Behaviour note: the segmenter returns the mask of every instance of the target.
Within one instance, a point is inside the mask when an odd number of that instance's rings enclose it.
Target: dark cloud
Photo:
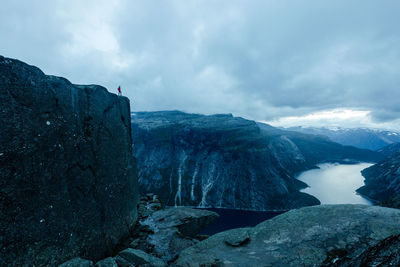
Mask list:
[[[326,1],[313,0],[301,1],[141,1],[10,1],[2,1],[0,13],[1,54],[23,60],[38,66],[48,73],[64,76],[76,83],[99,83],[113,90],[120,84],[132,101],[134,110],[148,110],[179,109],[191,112],[212,113],[232,113],[258,120],[270,120],[285,116],[297,116],[323,110],[342,108],[371,111],[371,117],[376,121],[388,122],[400,118],[400,88],[400,33],[398,22],[399,1],[352,0]]]

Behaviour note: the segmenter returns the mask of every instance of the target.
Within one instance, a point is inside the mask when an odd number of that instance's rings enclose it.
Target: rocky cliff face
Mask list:
[[[357,190],[357,192],[368,197],[373,200],[377,202],[383,202],[384,205],[400,208],[400,151],[393,154],[383,161],[368,168],[363,170],[362,174],[365,178],[365,185]]]
[[[292,132],[283,131],[267,125],[258,125],[257,123],[230,115],[219,115],[207,116],[174,111],[164,112],[133,113],[132,120],[134,147],[134,153],[138,160],[140,189],[144,192],[156,192],[169,205],[210,207],[208,206],[258,210],[286,209],[319,204],[319,200],[298,190],[306,185],[294,178],[296,173],[311,168],[319,162],[343,160],[347,159],[373,161],[380,157],[377,153],[339,145],[323,138]]]
[[[400,232],[400,210],[374,206],[354,205],[325,205],[316,207],[308,207],[290,211],[266,221],[252,228],[241,228],[219,233],[181,252],[175,266],[292,266],[398,266],[388,264],[398,262],[398,255],[399,243],[396,238]],[[356,264],[372,258],[376,264]],[[340,262],[344,265],[336,264]]]
[[[398,152],[400,152],[400,143],[395,143],[388,145],[378,150],[377,152],[381,153],[384,157],[389,157]]]
[[[138,195],[136,165],[132,156],[129,99],[108,93],[105,88],[94,85],[74,85],[63,78],[44,75],[39,69],[16,60],[0,57],[0,224],[0,266],[17,266],[51,266],[77,256],[94,259],[106,256],[135,223],[137,215],[136,207]]]

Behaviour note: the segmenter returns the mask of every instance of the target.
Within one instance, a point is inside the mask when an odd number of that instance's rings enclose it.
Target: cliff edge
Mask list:
[[[370,167],[363,170],[362,174],[365,178],[365,185],[356,190],[357,192],[362,195],[366,196],[375,202],[387,206],[391,207],[400,208],[400,151],[395,152],[384,160]]]
[[[0,265],[15,266],[25,265],[30,266],[55,265],[73,257],[80,256],[95,260],[109,255],[121,238],[128,235],[137,218],[137,175],[136,164],[131,151],[132,144],[131,135],[129,99],[109,93],[104,87],[93,85],[75,85],[63,78],[46,75],[39,69],[19,61],[0,56],[0,224]]]
[[[213,266],[394,266],[398,259],[398,246],[397,237],[400,233],[400,210],[375,206],[353,205],[323,205],[292,210],[261,223],[254,227],[234,229],[219,233],[181,252],[174,265],[178,267]],[[360,265],[356,262],[362,262],[371,257],[375,260],[374,264]]]

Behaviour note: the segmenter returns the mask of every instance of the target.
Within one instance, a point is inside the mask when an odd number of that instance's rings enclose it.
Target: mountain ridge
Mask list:
[[[281,129],[292,131],[300,132],[310,134],[325,136],[327,137],[332,141],[339,143],[343,145],[349,145],[360,148],[373,150],[375,151],[381,149],[386,146],[395,143],[400,142],[400,133],[395,131],[374,129],[370,128],[345,128],[337,127],[333,128],[321,127],[304,127],[299,126],[295,127],[283,128]]]
[[[156,192],[169,206],[181,205],[207,207],[220,207],[256,210],[269,210],[284,209],[319,204],[315,198],[298,191],[307,186],[302,182],[294,178],[297,173],[313,168],[319,163],[332,161],[337,162],[368,161],[377,162],[381,157],[379,153],[340,145],[322,138],[281,130],[268,125],[261,125],[257,122],[226,114],[209,115],[189,114],[178,111],[160,111],[156,112],[132,112],[133,146],[134,153],[138,161],[140,191]]]

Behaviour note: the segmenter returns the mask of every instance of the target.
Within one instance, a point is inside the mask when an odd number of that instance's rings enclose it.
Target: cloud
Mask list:
[[[281,117],[281,118],[269,121],[262,121],[274,126],[285,127],[301,126],[310,127],[318,127],[322,126],[326,127],[363,128],[390,129],[400,131],[400,119],[397,117],[393,118],[389,121],[375,121],[370,111],[362,110],[340,109],[333,109],[331,110],[325,110],[312,113],[302,116],[295,116]]]
[[[7,1],[3,1],[0,13],[0,50],[3,55],[17,58],[38,66],[47,73],[63,76],[76,83],[96,83],[104,85],[112,92],[120,83],[125,94],[132,99],[132,110],[150,110],[179,109],[190,112],[208,113],[231,113],[252,119],[269,121],[287,117],[300,116],[339,109],[367,111],[370,125],[381,124],[393,128],[400,117],[400,89],[400,31],[398,27],[398,13],[400,2],[392,0],[378,2],[373,0],[335,1],[302,0],[296,1],[283,0],[257,1],[131,1],[127,0],[109,1]]]

